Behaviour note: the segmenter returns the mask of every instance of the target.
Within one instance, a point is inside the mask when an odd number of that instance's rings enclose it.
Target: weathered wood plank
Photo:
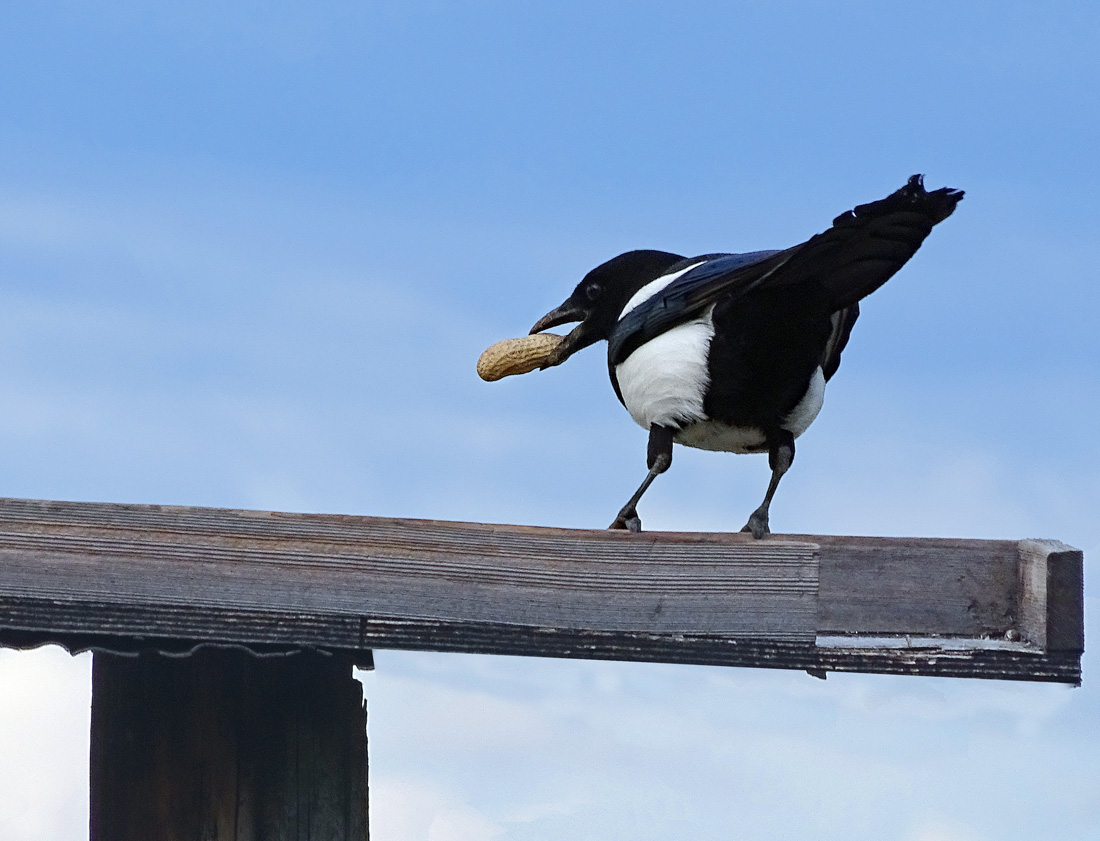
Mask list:
[[[0,644],[24,646],[54,641],[78,648],[178,647],[180,640],[335,649],[367,661],[371,647],[808,669],[812,672],[861,671],[1080,682],[1080,553],[1066,547],[1044,555],[1042,576],[1023,543],[1008,541],[780,535],[759,543],[742,534],[624,533],[376,518],[167,507],[0,500]]]
[[[866,638],[858,636],[819,638],[815,644],[735,638],[723,635],[593,631],[490,624],[364,619],[356,629],[350,626],[325,628],[325,623],[312,621],[307,629],[285,616],[254,614],[240,628],[241,635],[250,639],[310,639],[312,645],[366,655],[370,650],[353,646],[371,646],[382,649],[431,651],[803,670],[819,675],[829,671],[1080,683],[1080,653],[1046,652],[1030,644],[1001,641],[1000,647],[988,647],[988,641],[964,638]],[[161,621],[161,614],[124,611],[113,613],[112,633],[98,636],[71,632],[0,632],[0,644],[26,648],[55,641],[74,651],[93,649],[172,649],[177,638],[124,635]],[[184,620],[181,629],[195,627]],[[41,606],[48,616],[49,605]]]
[[[1083,553],[1058,541],[1025,540],[1019,543],[1019,632],[1024,639],[1045,650],[1082,653],[1084,646],[1083,573]]]
[[[787,539],[812,540],[819,545],[820,585],[820,633],[829,634],[957,635],[971,637],[1002,636],[1012,628],[1016,611],[1017,565],[1017,541],[928,538],[887,538],[789,535]]]
[[[533,530],[456,523],[275,514],[259,517],[244,511],[10,502],[0,503],[0,558],[5,596],[65,603],[165,608],[202,606],[211,629],[247,610],[287,616],[322,616],[356,622],[360,616],[448,622],[475,622],[612,631],[711,632],[758,638],[812,642],[817,632],[817,565],[814,545],[778,540],[758,545],[717,535],[633,535],[606,531]],[[148,634],[170,635],[149,627]]]
[[[207,648],[183,658],[144,654],[138,657],[94,655],[90,768],[90,841],[147,841],[150,837],[170,841],[301,841],[305,839],[367,841],[367,748],[362,689],[345,658],[312,654],[259,658],[241,651]]]

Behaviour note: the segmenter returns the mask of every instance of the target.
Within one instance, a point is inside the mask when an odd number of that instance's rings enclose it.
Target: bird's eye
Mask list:
[[[586,296],[590,302],[594,302],[600,295],[602,291],[601,285],[597,283],[591,283],[586,285],[584,291]]]

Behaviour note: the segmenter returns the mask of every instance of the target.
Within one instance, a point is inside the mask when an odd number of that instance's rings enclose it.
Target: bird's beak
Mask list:
[[[567,301],[560,306],[545,315],[537,321],[530,331],[531,335],[559,325],[576,321],[582,321],[588,313],[581,307],[571,301]]]
[[[576,321],[582,322],[570,332],[540,367],[544,370],[549,367],[559,365],[574,353],[592,344],[600,338],[584,320],[589,313],[583,308],[569,300],[548,313],[536,322],[530,331],[531,335],[559,325]]]

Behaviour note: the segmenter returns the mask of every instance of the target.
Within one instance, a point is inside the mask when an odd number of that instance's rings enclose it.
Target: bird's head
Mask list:
[[[584,348],[609,337],[623,309],[632,296],[645,285],[667,272],[668,268],[685,258],[667,252],[647,250],[641,250],[624,253],[590,271],[577,286],[565,302],[538,320],[529,332],[533,334],[567,323],[580,322],[565,338],[542,365],[543,369],[561,364],[571,355]]]

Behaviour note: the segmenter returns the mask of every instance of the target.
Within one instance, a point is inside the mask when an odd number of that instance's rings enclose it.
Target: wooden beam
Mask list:
[[[344,657],[302,653],[261,658],[242,651],[207,648],[181,658],[148,653],[132,657],[98,653],[94,655],[90,761],[90,841],[198,841],[298,841],[304,839],[367,841],[367,747],[362,685],[353,678],[351,663]]]
[[[1019,551],[1018,590],[1019,594],[1019,632],[1025,640],[1048,651],[1082,652],[1084,647],[1083,556],[1081,552],[1058,541],[1025,540],[1020,542]]]
[[[820,583],[821,633],[829,635],[886,635],[987,637],[1002,638],[1014,626],[1018,555],[1018,541],[927,538],[898,538],[814,536],[791,536],[819,544],[821,578]]]
[[[1058,544],[1053,555],[1037,542],[865,538],[794,535],[756,541],[742,534],[626,533],[361,517],[171,507],[0,500],[0,642],[26,645],[38,640],[106,648],[194,641],[319,647],[357,654],[374,647],[795,668],[813,671],[863,671],[1079,682],[1081,622],[1080,552]]]
[[[22,623],[49,612],[49,628],[96,633],[226,641],[309,644],[342,648],[374,646],[380,629],[391,625],[397,634],[422,625],[430,637],[438,627],[495,626],[673,634],[714,632],[749,638],[812,644],[816,634],[818,577],[815,545],[777,540],[757,544],[720,535],[641,535],[375,518],[128,506],[0,501],[0,560],[5,565],[3,592],[35,610],[23,612]]]

